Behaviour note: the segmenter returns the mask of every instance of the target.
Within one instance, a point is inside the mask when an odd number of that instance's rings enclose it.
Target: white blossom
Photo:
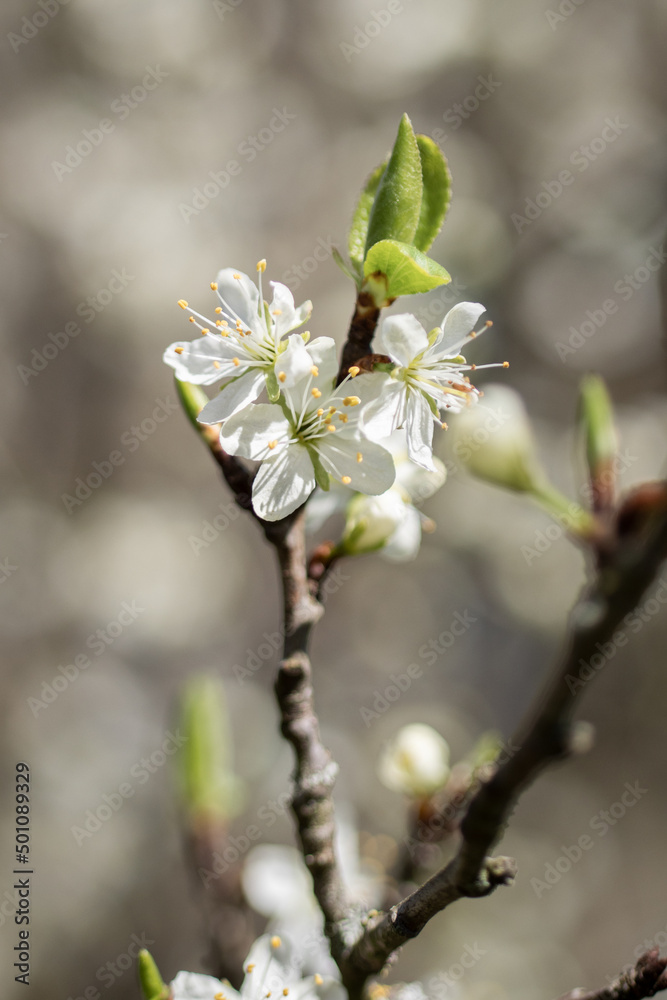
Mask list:
[[[372,398],[376,385],[369,375],[349,376],[338,388],[333,387],[337,366],[335,342],[329,338],[318,338],[304,347],[291,340],[276,366],[281,393],[280,404],[254,404],[231,416],[221,427],[221,444],[227,453],[262,462],[253,482],[252,507],[261,518],[271,521],[283,518],[304,503],[317,484],[327,489],[331,478],[356,491],[379,495],[391,486],[395,473],[391,455],[383,447],[365,438],[359,425],[359,413],[363,404]],[[303,376],[304,357],[308,358],[308,372]]]
[[[175,342],[165,351],[164,361],[173,368],[178,380],[208,386],[224,379],[222,390],[203,410],[203,422],[219,423],[258,398],[272,374],[281,351],[286,347],[285,336],[307,320],[313,308],[309,300],[297,308],[290,290],[280,282],[271,282],[274,294],[270,304],[264,302],[262,292],[262,275],[267,263],[261,260],[258,264],[259,288],[247,275],[232,268],[224,268],[210,286],[217,294],[216,320],[212,321],[193,310],[184,299],[178,304],[190,313],[190,321],[204,334],[196,340]],[[303,347],[303,337],[297,334],[293,336]]]
[[[254,942],[244,963],[244,980],[238,992],[228,982],[206,975],[181,971],[170,985],[172,1000],[265,1000],[267,995],[287,997],[291,1000],[343,1000],[344,991],[338,982],[318,974],[302,979],[291,957],[291,949],[278,935],[263,935]]]
[[[485,309],[481,304],[464,302],[453,307],[444,318],[442,324],[429,335],[412,314],[391,315],[383,319],[374,342],[375,352],[389,356],[395,367],[390,373],[376,372],[373,376],[382,386],[381,395],[364,410],[364,422],[367,430],[373,437],[382,438],[398,427],[405,427],[410,458],[425,469],[434,470],[432,453],[434,424],[442,425],[442,413],[460,411],[466,406],[475,402],[480,394],[464,373],[475,369],[459,353],[464,344],[476,336],[475,326]]]

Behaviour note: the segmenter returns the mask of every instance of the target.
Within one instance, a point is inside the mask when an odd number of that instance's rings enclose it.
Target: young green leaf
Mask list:
[[[360,273],[363,263],[370,216],[378,186],[388,163],[385,159],[372,173],[368,179],[357,204],[353,217],[348,239],[348,252],[352,263]]]
[[[393,299],[399,296],[425,292],[448,282],[452,279],[447,271],[439,264],[411,245],[393,240],[383,240],[372,247],[368,252],[364,266],[364,273],[366,277],[379,273],[385,275],[387,280],[387,299]]]
[[[427,251],[440,231],[451,200],[451,178],[445,158],[436,143],[428,136],[418,135],[416,139],[420,153],[423,187],[421,207],[418,225],[412,242],[421,251]]]
[[[353,263],[354,271],[348,265],[339,251],[336,247],[332,247],[332,255],[335,262],[345,275],[358,284],[361,276],[361,264]]]
[[[370,214],[365,247],[366,252],[379,241],[388,239],[411,243],[419,222],[422,200],[422,170],[419,149],[410,120],[405,113],[400,123],[396,140],[387,166],[381,177]]]
[[[156,964],[149,952],[145,949],[140,949],[138,956],[138,968],[140,984],[144,1000],[167,1000],[170,995],[169,989],[162,979]]]

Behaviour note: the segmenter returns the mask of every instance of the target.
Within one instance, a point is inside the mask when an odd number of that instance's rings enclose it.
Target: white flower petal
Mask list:
[[[198,416],[198,422],[205,424],[217,424],[227,419],[255,400],[261,393],[265,384],[265,380],[263,372],[256,369],[249,369],[246,373],[230,382],[221,389],[220,393],[206,404]]]
[[[271,404],[253,404],[238,412],[225,422],[221,430],[220,442],[223,448],[230,454],[258,461],[262,461],[277,451],[285,450],[292,434],[291,426],[279,406]],[[275,440],[276,444],[273,450],[270,446]]]
[[[338,361],[336,343],[331,337],[318,337],[308,343],[307,348],[313,363],[319,369],[319,378],[317,384],[320,388],[330,387],[338,371]]]
[[[275,371],[282,389],[293,388],[298,382],[310,375],[314,364],[313,360],[300,334],[293,334],[288,338],[286,348],[279,356],[275,365]]]
[[[383,493],[392,486],[395,476],[395,469],[392,457],[388,451],[373,442],[336,432],[321,439],[318,450],[325,469],[339,482],[345,477],[351,480],[344,484],[352,490],[367,494],[376,495]]]
[[[247,857],[242,871],[242,881],[245,894],[252,907],[264,916],[279,918],[292,913],[309,912],[316,914],[318,910],[312,887],[312,880],[306,868],[300,853],[293,847],[271,844],[260,844],[252,848]]]
[[[382,322],[374,344],[377,353],[386,354],[395,362],[403,367],[409,366],[412,360],[428,348],[428,335],[417,319],[411,314],[388,315]]]
[[[446,466],[438,458],[433,457],[434,470],[427,470],[411,461],[407,458],[402,461],[395,459],[397,470],[396,482],[407,494],[413,504],[421,502],[433,495],[445,482],[447,474]]]
[[[275,325],[278,339],[300,326],[308,319],[312,311],[312,303],[308,300],[296,309],[293,296],[289,288],[280,282],[270,281],[273,291],[273,298],[269,308],[271,318]]]
[[[462,302],[452,307],[443,319],[441,326],[442,332],[428,353],[433,359],[437,357],[455,357],[474,329],[480,317],[487,309],[479,303]]]
[[[223,990],[223,985],[220,980],[206,975],[181,971],[170,984],[173,1000],[211,1000]],[[224,992],[226,997],[232,1000],[239,997],[237,991],[225,985]]]
[[[420,796],[431,795],[445,784],[450,773],[449,764],[450,751],[447,742],[431,727],[425,724],[417,723],[403,727],[394,739],[386,747],[378,763],[378,774],[385,787],[412,796]]]
[[[391,561],[406,561],[416,558],[421,544],[421,518],[418,511],[414,507],[406,505],[405,516],[381,551],[381,555]]]
[[[407,405],[406,427],[408,450],[410,459],[422,467],[431,471],[435,471],[432,453],[432,445],[434,425],[432,412],[424,396],[419,392],[411,392],[408,398]]]
[[[259,317],[259,292],[257,287],[247,275],[233,268],[226,268],[219,271],[216,280],[219,294],[227,307],[231,310],[232,319],[238,318],[245,328],[261,334],[266,332],[264,321]]]
[[[253,509],[263,520],[274,521],[284,518],[298,508],[308,497],[315,487],[316,483],[313,466],[307,449],[300,444],[294,444],[280,450],[276,454],[262,463],[253,483]]]
[[[378,372],[358,377],[361,392],[362,406],[360,421],[365,433],[375,441],[388,437],[401,422],[406,391],[405,383],[391,378],[387,373]],[[363,402],[363,396],[368,396],[371,402]]]
[[[234,340],[211,334],[190,342],[175,342],[164,352],[163,359],[174,371],[179,380],[201,385],[209,385],[229,376],[239,374],[245,367],[248,359],[247,352]],[[241,362],[235,366],[233,358]]]

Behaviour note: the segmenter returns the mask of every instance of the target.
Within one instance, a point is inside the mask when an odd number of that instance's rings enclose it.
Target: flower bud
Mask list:
[[[472,474],[496,485],[520,492],[534,492],[537,484],[543,482],[544,476],[537,457],[534,438],[523,402],[514,390],[499,384],[485,388],[483,399],[476,405],[472,405],[458,415],[451,425],[455,454]]]
[[[446,741],[431,727],[425,724],[411,724],[402,728],[393,740],[386,747],[379,761],[378,768],[379,777],[385,787],[412,797],[422,798],[429,797],[445,785],[450,774],[449,761],[449,747]]]
[[[618,447],[612,404],[604,382],[599,376],[591,375],[582,380],[580,393],[580,423],[585,442],[586,454],[596,509],[614,506],[615,474],[614,463],[616,458]]]
[[[396,490],[391,489],[377,497],[358,493],[348,504],[346,522],[341,544],[342,551],[347,555],[359,555],[375,551],[384,547],[404,521],[407,514],[407,505]]]
[[[181,728],[186,738],[181,757],[181,770],[183,795],[191,823],[195,825],[201,821],[229,820],[239,813],[242,786],[232,769],[232,755],[230,734],[222,683],[213,677],[201,676],[189,681],[184,695]]]
[[[140,949],[138,956],[138,971],[140,984],[144,1000],[168,1000],[170,993],[169,989],[162,979],[156,964],[149,952],[145,949]]]

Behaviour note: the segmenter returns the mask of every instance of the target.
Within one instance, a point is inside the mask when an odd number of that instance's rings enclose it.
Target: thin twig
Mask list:
[[[489,852],[500,837],[520,793],[550,762],[566,757],[575,750],[576,730],[571,719],[578,700],[586,685],[579,677],[582,662],[588,664],[618,628],[625,615],[632,611],[655,576],[667,552],[667,513],[664,490],[656,492],[656,503],[629,532],[625,506],[618,519],[622,527],[614,553],[606,553],[593,586],[573,612],[571,635],[564,655],[551,677],[539,704],[512,742],[520,749],[494,772],[473,797],[461,825],[461,845],[448,865],[388,912],[368,920],[355,944],[344,957],[344,979],[352,996],[358,996],[368,975],[379,972],[395,950],[420,932],[431,918],[457,899],[487,895],[498,885],[511,882],[515,865],[507,858],[490,859]]]
[[[620,974],[611,984],[596,991],[588,991],[582,988],[578,988],[562,996],[559,1000],[640,1000],[654,996],[657,992],[667,989],[667,958],[660,958],[659,949],[655,948],[642,954],[633,968]]]

